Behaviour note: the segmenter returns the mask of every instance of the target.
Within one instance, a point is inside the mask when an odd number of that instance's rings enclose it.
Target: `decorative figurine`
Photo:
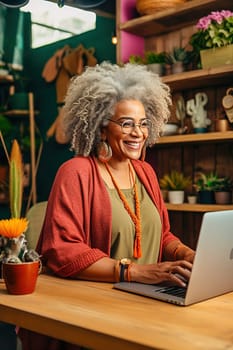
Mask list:
[[[211,121],[207,116],[207,112],[204,108],[208,101],[208,98],[206,94],[202,92],[196,93],[195,98],[196,99],[191,99],[187,101],[186,109],[188,116],[189,114],[192,118],[191,119],[193,127],[194,128],[196,132],[206,132],[207,128],[211,123]]]

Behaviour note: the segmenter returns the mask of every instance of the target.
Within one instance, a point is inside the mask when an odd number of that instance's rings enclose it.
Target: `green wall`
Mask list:
[[[58,114],[57,113],[55,82],[49,84],[42,78],[41,74],[45,64],[54,53],[68,43],[70,47],[74,48],[81,44],[87,48],[91,47],[95,47],[95,56],[99,62],[106,60],[116,63],[116,47],[111,42],[111,35],[114,31],[115,27],[115,20],[113,19],[97,16],[96,29],[80,35],[39,48],[31,50],[26,59],[25,70],[32,80],[32,88],[34,93],[36,109],[41,112],[36,117],[36,123],[42,134],[44,142],[43,151],[38,171],[37,180],[37,188],[38,202],[47,199],[58,167],[65,161],[73,156],[69,149],[69,145],[62,145],[57,143],[53,138],[46,140],[46,132]]]

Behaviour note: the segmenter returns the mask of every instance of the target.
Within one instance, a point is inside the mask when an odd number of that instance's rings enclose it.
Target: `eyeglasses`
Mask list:
[[[131,134],[129,133],[133,132],[136,127],[139,127],[142,133],[147,133],[149,129],[150,129],[152,124],[150,119],[144,119],[139,122],[141,123],[135,123],[132,119],[128,119],[121,121],[117,121],[110,119],[108,119],[108,120],[117,124],[121,126],[122,132],[122,133],[127,134]]]

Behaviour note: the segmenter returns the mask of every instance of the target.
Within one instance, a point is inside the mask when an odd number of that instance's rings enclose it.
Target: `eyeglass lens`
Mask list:
[[[132,132],[135,128],[137,126],[139,127],[142,132],[148,131],[151,125],[151,123],[149,119],[145,119],[140,122],[141,123],[136,123],[132,120],[126,120],[121,123],[122,131],[126,133],[128,133]]]

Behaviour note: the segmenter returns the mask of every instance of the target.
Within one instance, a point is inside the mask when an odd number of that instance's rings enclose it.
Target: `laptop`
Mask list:
[[[154,285],[130,282],[120,282],[113,284],[114,288],[124,291],[133,293],[148,297],[183,306],[189,305],[233,291],[233,210],[225,210],[216,212],[206,212],[203,216],[200,232],[198,240],[194,262],[189,282],[186,288],[173,286],[171,287],[160,284]]]

